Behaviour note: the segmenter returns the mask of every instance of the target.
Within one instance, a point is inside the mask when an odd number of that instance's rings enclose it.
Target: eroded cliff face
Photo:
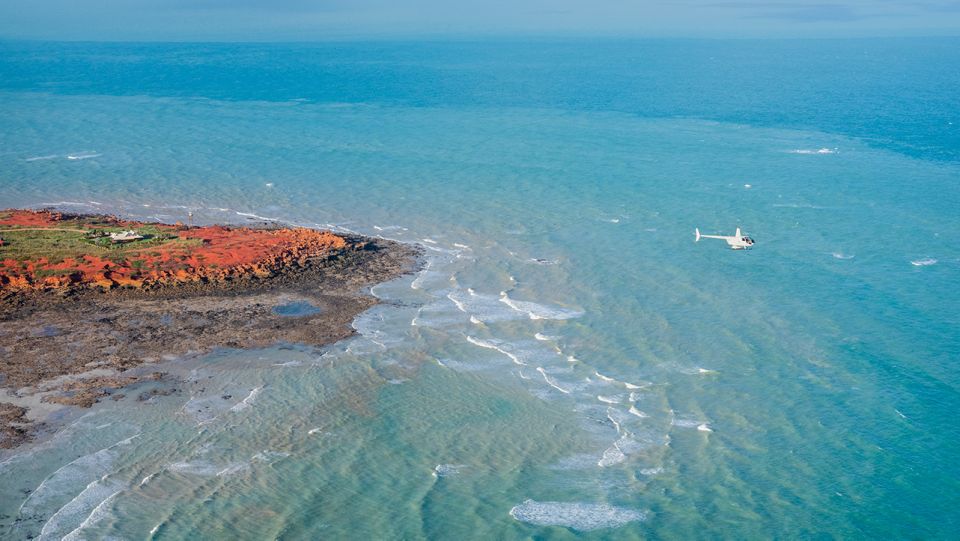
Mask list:
[[[216,282],[247,277],[262,278],[269,277],[282,270],[304,266],[311,259],[328,257],[348,248],[362,248],[333,233],[303,228],[261,229],[218,226],[197,227],[131,222],[105,216],[74,216],[45,211],[10,210],[0,213],[0,258],[0,289],[9,291],[84,288],[110,289],[120,287],[142,288],[182,282]],[[149,230],[144,239],[124,244],[111,243],[106,235],[112,230]]]
[[[379,238],[343,237],[328,232],[297,228],[195,227],[121,221],[115,217],[66,215],[40,211],[0,211],[0,387],[7,390],[8,404],[0,403],[0,447],[17,445],[29,439],[42,421],[23,412],[38,400],[61,407],[89,407],[105,398],[119,399],[144,382],[159,382],[164,376],[148,367],[151,363],[209,352],[215,348],[256,348],[284,342],[319,348],[352,335],[352,318],[378,302],[366,292],[372,286],[416,270],[420,251],[415,247]],[[132,229],[145,238],[125,244],[113,244],[108,233]],[[286,314],[279,309],[292,303],[308,304],[314,309],[300,314]],[[165,381],[158,392],[176,392],[177,381]]]

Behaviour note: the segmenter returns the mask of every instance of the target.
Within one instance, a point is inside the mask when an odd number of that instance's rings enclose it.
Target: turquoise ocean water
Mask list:
[[[35,445],[0,455],[0,534],[3,538],[562,539],[759,539],[950,538],[960,526],[960,375],[960,211],[960,40],[822,41],[531,41],[242,45],[0,43],[0,207],[55,207],[85,212],[116,212],[142,219],[245,223],[252,216],[420,243],[427,254],[422,272],[373,289],[386,302],[355,320],[358,336],[319,352],[291,345],[165,361],[162,368],[185,379],[181,392],[132,408],[137,395],[64,416],[62,430]],[[694,243],[693,230],[730,234],[738,225],[758,241],[755,250],[735,253],[716,240]]]

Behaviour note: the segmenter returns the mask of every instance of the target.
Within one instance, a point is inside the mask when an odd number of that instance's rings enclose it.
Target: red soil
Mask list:
[[[38,290],[83,287],[100,287],[108,289],[119,286],[137,287],[170,283],[197,281],[217,281],[244,276],[268,277],[286,267],[302,265],[310,258],[328,255],[347,246],[345,239],[329,232],[298,228],[268,230],[223,226],[187,227],[180,225],[148,224],[104,218],[100,222],[129,229],[150,225],[182,239],[198,239],[200,244],[168,241],[158,245],[139,246],[135,243],[108,251],[91,246],[91,252],[52,263],[41,254],[23,261],[8,259],[0,261],[0,290]],[[55,212],[12,210],[0,215],[0,230],[11,227],[92,229],[92,226]],[[10,235],[8,243],[15,239]]]

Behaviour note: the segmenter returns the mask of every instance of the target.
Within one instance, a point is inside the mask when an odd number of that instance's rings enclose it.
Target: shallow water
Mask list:
[[[314,315],[322,311],[321,309],[306,301],[292,301],[274,307],[273,312],[281,316],[288,317],[300,317]]]
[[[624,43],[584,47],[571,57],[569,44],[353,45],[334,47],[7,44],[1,63],[0,205],[119,212],[136,218],[203,223],[273,219],[420,243],[428,256],[421,272],[372,289],[385,302],[353,322],[359,336],[321,351],[285,347],[216,353],[162,365],[185,380],[176,393],[132,408],[138,394],[71,415],[53,439],[0,457],[0,513],[7,536],[330,538],[572,538],[948,537],[957,525],[958,396],[958,311],[960,169],[953,154],[960,109],[941,95],[960,71],[941,41],[910,41],[893,57],[881,42],[812,43],[800,66],[823,76],[798,89],[782,43],[763,54],[734,43]],[[739,225],[758,242],[754,251],[734,253],[717,240],[694,243],[693,229],[728,234]],[[935,96],[923,110],[880,111],[877,123],[850,120],[911,99],[908,91]],[[706,51],[726,61],[731,71],[701,80],[680,68],[706,63]],[[869,101],[841,103],[839,84],[868,92]],[[645,85],[692,78],[703,83],[682,90]],[[762,64],[761,82],[735,70]],[[901,83],[888,72],[931,75]]]

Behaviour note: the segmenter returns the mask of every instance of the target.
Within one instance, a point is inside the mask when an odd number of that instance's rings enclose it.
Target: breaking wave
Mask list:
[[[537,367],[536,371],[540,372],[547,384],[561,392],[567,394],[571,391],[562,387],[551,377],[547,373],[542,367]]]
[[[526,313],[529,318],[534,320],[543,319],[561,320],[577,318],[583,315],[583,312],[547,306],[527,301],[520,301],[510,298],[506,291],[500,292],[500,301],[519,313]]]
[[[466,336],[466,340],[471,343],[479,347],[490,349],[497,351],[511,359],[511,361],[518,365],[527,365],[518,356],[508,351],[501,348],[496,344],[492,342],[470,336]]]
[[[509,512],[510,516],[519,521],[540,526],[561,526],[580,531],[588,531],[603,528],[619,527],[628,523],[644,520],[646,516],[643,512],[631,509],[603,504],[597,504],[581,502],[539,502],[529,499],[514,507]]]
[[[66,156],[66,159],[71,160],[83,160],[90,159],[98,157],[103,155],[101,153],[91,152],[81,152],[83,153],[70,154]]]
[[[826,155],[838,153],[838,149],[821,148],[819,149],[794,149],[789,152],[793,154],[810,155]]]
[[[257,387],[251,390],[247,397],[246,397],[240,402],[230,408],[230,411],[237,412],[241,411],[249,407],[255,401],[257,397],[260,393],[264,387],[260,386],[262,387]]]
[[[463,468],[465,466],[458,464],[439,464],[434,467],[433,475],[436,477],[445,477],[453,475],[460,473],[460,468]]]

